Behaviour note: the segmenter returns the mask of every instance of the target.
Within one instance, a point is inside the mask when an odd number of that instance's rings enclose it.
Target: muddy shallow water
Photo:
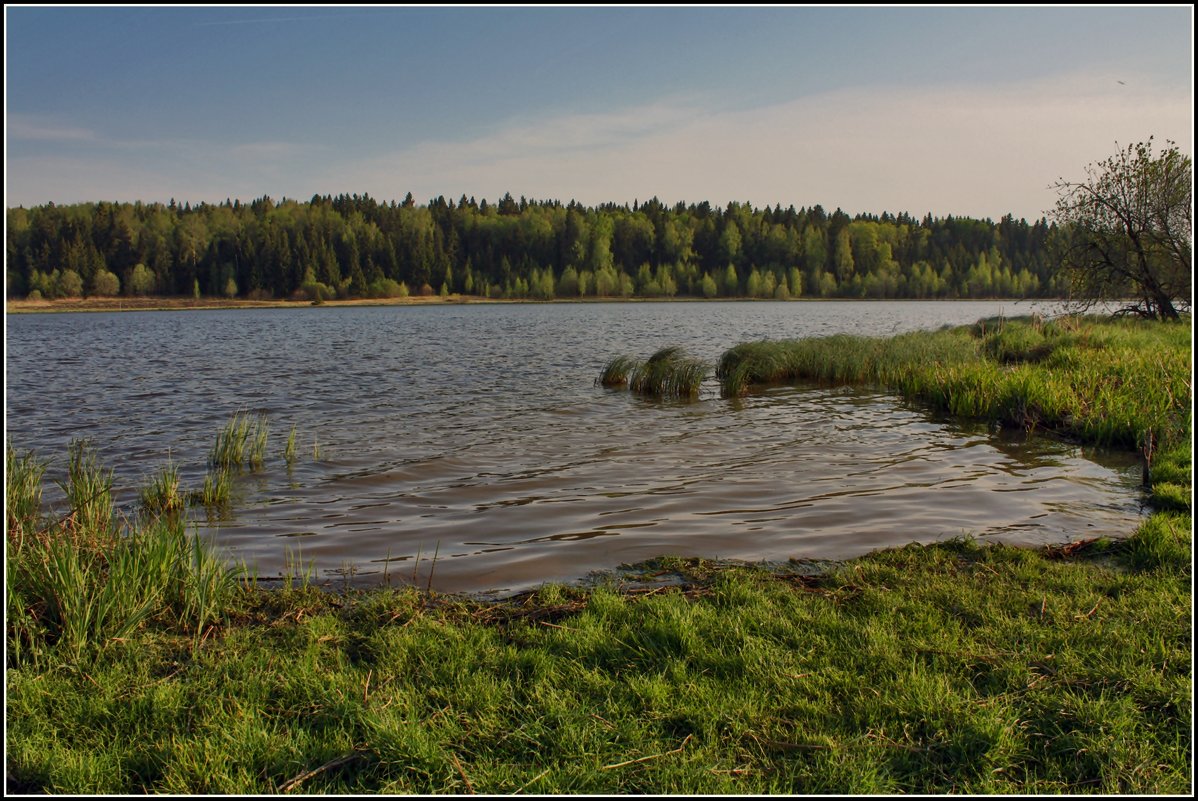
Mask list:
[[[778,387],[738,400],[722,400],[713,381],[695,403],[660,403],[592,385],[606,359],[619,354],[643,357],[666,345],[680,345],[713,364],[723,350],[745,340],[850,333],[882,335],[1052,307],[996,302],[720,303],[529,304],[326,309],[313,308],[70,315],[21,315],[7,318],[6,424],[11,443],[54,459],[48,478],[60,474],[71,437],[89,437],[116,472],[120,501],[131,509],[138,483],[171,458],[189,488],[202,484],[205,458],[217,431],[236,410],[264,412],[272,426],[266,468],[238,478],[232,507],[221,520],[193,511],[200,532],[267,577],[300,560],[324,578],[426,585],[436,555],[432,586],[439,591],[511,591],[665,554],[753,560],[840,559],[884,547],[970,534],[986,539],[1032,545],[1130,533],[1141,514],[1135,458],[945,420],[870,388]],[[291,425],[296,425],[300,456],[290,468],[281,456]]]

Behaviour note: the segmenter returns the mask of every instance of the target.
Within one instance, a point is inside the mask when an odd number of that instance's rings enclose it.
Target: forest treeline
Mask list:
[[[495,298],[654,297],[897,298],[1061,297],[1065,291],[1048,258],[1049,223],[1004,217],[998,222],[959,217],[827,213],[823,208],[758,208],[734,202],[722,208],[708,203],[665,205],[658,201],[594,207],[504,196],[496,205],[463,196],[457,203],[442,197],[418,206],[409,193],[403,202],[380,202],[366,195],[313,196],[310,201],[260,199],[216,204],[99,203],[7,209],[7,297],[149,295],[324,299],[460,293]]]

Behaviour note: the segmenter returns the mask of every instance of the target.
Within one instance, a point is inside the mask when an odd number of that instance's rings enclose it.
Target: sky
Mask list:
[[[108,201],[209,202],[349,193],[392,199],[527,197],[594,204],[646,201],[840,208],[851,214],[899,213],[1037,219],[1053,207],[1055,180],[1082,180],[1087,166],[1149,136],[1193,153],[1193,11],[1191,7],[505,7],[6,7],[5,12],[5,205]]]

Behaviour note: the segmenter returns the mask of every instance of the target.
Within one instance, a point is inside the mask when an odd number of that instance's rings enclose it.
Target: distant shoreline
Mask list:
[[[296,308],[313,306],[310,300],[269,300],[235,299],[203,297],[198,299],[190,297],[147,296],[143,297],[96,297],[30,301],[6,299],[6,312],[11,314],[36,313],[204,310],[250,308]],[[330,300],[318,305],[333,306],[423,305],[445,303],[506,302],[478,297],[454,295],[444,299],[438,296],[413,296],[405,298]]]
[[[145,297],[102,297],[44,300],[6,299],[6,314],[96,312],[206,310],[251,308],[301,308],[315,305],[309,300],[267,300],[149,296]],[[703,302],[726,301],[764,302],[772,299],[740,297],[734,298],[712,298],[680,297],[667,298],[615,297],[558,298],[551,300],[486,298],[481,296],[454,294],[444,298],[437,296],[411,296],[403,298],[369,298],[325,301],[319,305],[329,307],[488,304],[531,303],[545,304],[615,302]],[[792,298],[785,302],[872,301],[906,301],[910,300],[1004,302],[1062,302],[1062,298],[924,298]]]

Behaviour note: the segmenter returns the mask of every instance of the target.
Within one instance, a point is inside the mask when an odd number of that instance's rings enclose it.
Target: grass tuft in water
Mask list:
[[[285,461],[289,466],[293,464],[296,457],[296,452],[297,448],[296,443],[297,429],[294,423],[290,431],[285,447],[284,454]]]
[[[208,460],[209,466],[235,470],[241,470],[243,464],[247,465],[253,470],[259,470],[264,465],[268,428],[265,414],[251,414],[247,412],[237,412],[231,418],[223,430],[218,434]]]
[[[186,497],[180,490],[180,480],[177,466],[168,460],[167,465],[141,488],[139,494],[143,513],[152,516],[178,513],[186,506]]]
[[[629,389],[636,393],[664,399],[697,397],[701,384],[708,372],[706,365],[700,360],[687,356],[681,348],[675,346],[661,349],[652,355],[648,360],[632,369],[628,379]]]
[[[596,385],[607,387],[622,387],[627,386],[630,376],[641,364],[638,360],[625,356],[617,356],[607,362],[600,375],[596,380]]]
[[[72,440],[68,448],[68,464],[67,481],[58,483],[67,498],[70,509],[69,522],[81,531],[93,533],[98,536],[110,533],[113,523],[113,509],[112,496],[113,474],[111,470],[105,471],[99,465],[96,452],[88,440]]]
[[[228,469],[218,468],[209,471],[206,475],[202,488],[191,492],[190,498],[192,502],[201,504],[209,508],[221,507],[228,504],[231,493],[232,476]]]

